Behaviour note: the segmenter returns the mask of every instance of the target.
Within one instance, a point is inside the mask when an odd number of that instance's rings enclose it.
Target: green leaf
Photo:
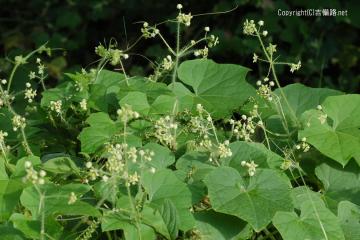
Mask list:
[[[41,229],[41,221],[37,220],[32,220],[31,217],[26,216],[18,213],[14,213],[9,220],[13,222],[15,228],[18,229],[23,232],[26,237],[33,239],[41,239],[40,235]],[[46,234],[50,236],[54,239],[58,239],[62,233],[63,227],[51,217],[50,217],[45,220],[45,226]]]
[[[246,82],[245,77],[249,69],[238,65],[230,64],[218,64],[211,60],[201,59],[182,62],[178,70],[178,76],[182,82],[192,87],[195,94],[195,103],[202,103],[208,111],[212,113],[215,118],[218,118],[229,115],[230,112],[243,104],[250,96],[255,95],[255,89],[250,84]]]
[[[94,83],[90,85],[89,94],[90,97],[88,103],[89,107],[99,111],[108,112],[109,106],[118,107],[118,101],[116,97],[120,89],[122,84],[125,84],[125,77],[123,74],[111,71],[105,70],[101,70],[94,82]]]
[[[171,237],[171,239],[176,239],[178,235],[179,220],[179,216],[177,212],[177,210],[175,206],[170,199],[165,199],[160,211],[162,217],[165,223],[166,223],[167,229]]]
[[[26,239],[22,232],[12,227],[11,225],[7,224],[5,225],[0,225],[0,239],[3,240],[22,240]]]
[[[299,216],[294,212],[277,212],[273,220],[273,224],[279,231],[284,240],[302,240],[306,239],[327,240],[343,240],[345,239],[338,220],[336,216],[328,209],[325,206],[321,201],[315,201],[308,199],[307,201],[303,202],[300,209],[302,214]]]
[[[268,169],[259,169],[254,176],[250,178],[248,184],[245,178],[241,177],[238,171],[230,167],[219,167],[205,177],[205,183],[208,188],[209,195],[212,206],[215,211],[236,216],[246,221],[258,232],[265,228],[271,221],[277,211],[292,209],[292,200],[290,196],[290,182],[276,171]]]
[[[348,201],[343,201],[339,203],[338,208],[338,217],[345,236],[345,240],[351,240],[360,239],[360,207]]]
[[[245,240],[250,239],[252,234],[252,230],[250,226],[243,221],[238,218],[233,216],[215,212],[210,210],[211,211],[201,211],[195,213],[196,224],[196,228],[199,232],[199,234],[202,240]]]
[[[144,239],[155,240],[156,236],[154,230],[150,227],[144,224],[139,224],[139,228],[127,217],[122,215],[119,213],[110,212],[105,214],[104,214],[103,218],[102,216],[101,227],[103,232],[109,231],[118,230],[120,229],[124,231],[125,238],[126,240],[139,239]]]
[[[323,192],[326,201],[330,208],[336,212],[337,205],[341,201],[347,200],[359,205],[360,205],[360,168],[354,162],[350,162],[345,168],[334,164],[329,165],[324,163],[315,168],[315,173],[322,183],[324,188],[322,192]]]
[[[240,171],[238,172],[244,173],[248,170],[240,165],[242,161],[253,161],[257,164],[259,168],[266,168],[279,169],[284,160],[282,157],[271,151],[267,149],[264,145],[260,143],[250,142],[237,141],[230,144],[230,148],[232,152],[232,156],[225,159],[223,163]]]
[[[170,235],[172,230],[168,225],[167,220],[158,209],[151,208],[151,207],[146,204],[145,204],[143,209],[141,212],[142,219],[142,223],[143,223],[154,228],[156,232],[160,234],[166,238],[167,239],[171,239]],[[172,218],[171,221],[175,221],[176,220]],[[171,217],[175,217],[177,217],[172,215]]]
[[[24,185],[21,179],[1,179],[0,182],[0,222],[6,221],[10,216],[16,205],[18,204],[22,189],[23,189],[23,185]]]
[[[56,157],[46,161],[42,166],[42,169],[46,171],[58,174],[66,174],[77,173],[80,171],[76,165],[70,157]]]
[[[301,131],[299,131],[299,139],[306,137],[307,141],[323,154],[345,166],[351,158],[354,158],[360,166],[360,163],[360,112],[360,95],[352,94],[353,95],[333,96],[329,97],[322,103],[323,112],[316,110],[311,110],[306,112],[302,115],[302,119],[306,127]],[[326,116],[323,114],[327,114],[327,121],[320,123],[321,116]]]
[[[142,148],[145,150],[147,149],[154,152],[154,156],[153,156],[151,161],[148,163],[151,167],[152,166],[157,169],[162,169],[167,167],[171,165],[175,162],[175,157],[173,153],[168,148],[163,146],[156,143],[148,143]]]
[[[136,111],[141,114],[143,115],[147,115],[150,109],[150,106],[148,102],[146,94],[141,92],[133,91],[135,92],[130,92],[124,97],[119,101],[120,105],[120,106],[129,105],[132,107],[132,110]]]
[[[45,215],[56,215],[60,214],[67,215],[75,215],[96,216],[100,216],[100,212],[94,207],[88,203],[81,201],[81,196],[90,190],[92,188],[90,186],[81,184],[70,184],[59,186],[54,185],[49,183],[41,186],[40,191],[44,194],[45,204]],[[35,219],[39,217],[39,211],[40,197],[39,193],[34,186],[25,188],[20,198],[22,205],[30,210]],[[78,198],[76,202],[72,204],[68,203],[71,192],[74,192]]]
[[[184,96],[180,98],[176,96],[170,95],[159,95],[152,104],[151,107],[150,114],[165,114],[169,115],[175,112],[180,112],[185,110],[185,109],[189,110],[192,108],[193,102],[193,98],[190,96]]]
[[[297,83],[291,84],[285,87],[281,88],[297,118],[300,118],[301,114],[307,110],[314,109],[320,104],[329,96],[334,96],[344,94],[341,92],[336,90],[324,88],[313,88]],[[279,88],[273,92],[278,95],[280,99],[280,103],[283,107],[284,113],[293,121],[291,112],[281,94]]]
[[[191,193],[186,184],[179,180],[176,176],[173,171],[166,169],[161,169],[153,174],[149,172],[145,172],[143,176],[142,184],[149,196],[149,200],[154,207],[160,210],[162,206],[166,200],[171,200],[174,205],[178,211],[179,215],[180,222],[179,227],[180,230],[186,231],[192,228],[194,224],[194,220],[189,210],[192,204],[191,199]]]
[[[107,142],[111,139],[112,136],[116,133],[117,127],[114,121],[111,120],[108,114],[101,112],[97,113],[92,113],[86,121],[90,126],[85,128],[81,132],[78,137],[81,143],[81,151],[90,154],[95,152]]]

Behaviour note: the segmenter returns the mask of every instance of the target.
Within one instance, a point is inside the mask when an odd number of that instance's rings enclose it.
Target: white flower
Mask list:
[[[60,100],[56,100],[58,101],[50,101],[50,108],[51,110],[56,112],[56,113],[60,114],[62,109],[62,101]]]
[[[2,79],[1,82],[3,85],[7,84],[7,80],[6,79]]]
[[[261,19],[258,23],[259,26],[263,26],[264,25],[264,21],[262,20]]]
[[[103,177],[102,175],[102,180],[105,182],[107,182],[109,178],[107,177],[109,176],[104,175]]]
[[[86,162],[85,167],[86,165],[86,168],[90,169],[92,166],[92,162]]]
[[[69,197],[68,204],[69,205],[73,204],[77,201],[77,197],[75,193],[73,192],[71,192]]]
[[[44,170],[40,170],[39,173],[40,177],[45,177],[46,176],[46,172]]]
[[[321,105],[317,105],[317,109],[320,110],[322,110],[322,106]]]
[[[177,6],[176,6],[178,10],[182,9],[183,8],[182,4],[177,4]]]
[[[80,101],[80,106],[82,110],[86,111],[87,109],[87,100],[86,99],[82,99],[81,103]]]
[[[209,32],[210,30],[211,29],[207,26],[204,28],[205,32]]]
[[[29,161],[25,161],[25,165],[24,163],[25,167],[26,168],[30,168],[32,165],[33,164]]]
[[[154,174],[156,171],[157,170],[153,167],[151,167],[150,170],[150,172]]]
[[[268,31],[264,30],[262,33],[262,34],[265,38],[268,34]]]
[[[254,53],[253,56],[253,63],[256,63],[258,59],[258,55]]]

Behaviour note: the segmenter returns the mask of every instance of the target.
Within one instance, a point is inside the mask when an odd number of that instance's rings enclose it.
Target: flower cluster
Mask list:
[[[322,124],[326,123],[327,119],[327,117],[328,117],[326,113],[323,112],[323,109],[321,105],[318,105],[317,107],[317,111],[318,109],[321,113],[318,118],[321,124]]]
[[[256,126],[262,126],[262,121],[257,121],[257,119],[259,115],[257,109],[258,111],[258,107],[255,103],[253,110],[250,112],[250,116],[242,115],[240,120],[235,120],[231,119],[229,122],[232,127],[232,132],[234,136],[235,136],[237,140],[242,139],[245,141],[251,141],[251,137],[255,132]]]
[[[2,153],[2,154],[6,155],[7,150],[9,150],[10,146],[7,146],[5,143],[5,137],[9,136],[8,135],[8,133],[1,130],[0,131],[0,149]]]
[[[184,14],[186,13],[182,13],[180,12],[176,19],[177,19],[178,22],[184,24],[186,26],[190,26],[191,24],[191,19],[194,17],[190,14],[192,13]]]
[[[107,161],[105,165],[106,170],[112,175],[121,176],[121,178],[125,180],[125,184],[129,186],[134,185],[139,181],[140,177],[136,171],[134,173],[130,174],[126,168],[127,161],[130,161],[135,164],[138,160],[138,156],[140,156],[140,167],[143,167],[144,161],[149,163],[154,155],[154,152],[147,149],[145,150],[139,150],[134,147],[130,147],[126,144],[116,144],[114,145],[108,145],[107,152]],[[108,177],[104,175],[102,180],[107,181]],[[151,172],[155,172],[153,169]]]
[[[0,108],[5,105],[7,104],[11,104],[11,103],[15,98],[15,97],[9,94],[7,90],[2,90],[2,88],[0,88],[1,92],[0,90]]]
[[[20,128],[25,128],[26,124],[26,120],[25,118],[20,116],[21,115],[14,115],[12,119],[13,130],[16,131]]]
[[[87,111],[87,100],[86,99],[82,99],[82,101],[80,103],[80,107],[83,111]]]
[[[119,64],[121,62],[121,58],[126,59],[130,58],[129,57],[129,55],[125,53],[121,50],[119,49],[115,49],[116,45],[112,44],[110,44],[109,48],[106,48],[101,44],[95,48],[95,53],[101,57],[111,62],[109,63],[114,66]]]
[[[290,72],[293,73],[295,71],[299,70],[301,67],[301,61],[297,61],[299,62],[295,64],[296,63],[292,63],[290,66]]]
[[[304,137],[301,139],[301,143],[298,144],[294,147],[298,150],[302,150],[304,152],[308,152],[310,149],[310,145],[305,141],[307,141],[306,137]]]
[[[250,22],[247,18],[246,21],[244,23],[243,29],[243,33],[247,35],[254,35],[257,30],[256,27],[254,20],[250,20]]]
[[[248,169],[248,173],[250,177],[255,175],[256,171],[256,168],[259,166],[253,161],[248,161],[250,162],[244,161],[242,161],[241,164],[241,166],[249,168]]]
[[[276,86],[274,85],[276,84],[272,81],[270,81],[268,77],[266,77],[262,80],[264,81],[258,80],[256,83],[257,87],[258,85],[257,94],[260,96],[265,99],[269,101],[271,101],[273,100],[272,91],[272,87]]]
[[[163,59],[163,61],[161,65],[162,69],[166,70],[164,71],[169,71],[173,68],[174,64],[174,63],[171,56],[169,54],[167,57]]]
[[[215,136],[216,142],[215,144],[209,137],[216,134],[216,130],[214,126],[212,117],[210,115],[204,108],[201,104],[197,104],[197,111],[198,115],[190,117],[189,126],[190,132],[197,134],[199,137],[198,143],[194,142],[194,147],[199,151],[204,150],[210,152],[209,161],[218,163],[217,160],[232,156],[232,152],[229,147],[230,141],[226,140],[221,144]]]
[[[23,180],[24,182],[29,181],[34,184],[37,184],[41,185],[45,183],[45,181],[44,177],[46,176],[46,172],[44,170],[36,171],[33,167],[31,162],[29,161],[25,161],[25,167],[26,175]]]
[[[149,26],[150,25],[146,22],[144,22],[142,27],[141,30],[142,36],[146,39],[150,38],[154,38],[156,35],[160,33],[159,29],[155,28],[157,27]]]
[[[31,86],[31,85],[28,81],[26,84],[25,96],[23,97],[28,100],[29,103],[32,103],[34,98],[36,97],[37,93],[37,91],[32,89]]]
[[[230,157],[232,156],[232,152],[230,148],[229,147],[229,141],[227,140],[223,142],[225,143],[219,143],[216,147],[215,149],[210,152],[210,156],[209,161],[211,162],[215,159],[221,159],[225,158]]]
[[[132,119],[136,119],[140,117],[139,113],[135,111],[133,111],[130,105],[125,104],[122,108],[117,110],[117,113],[119,117],[122,122],[126,123],[132,120]]]
[[[209,49],[205,46],[203,49],[201,49],[194,51],[194,56],[199,57],[197,56],[202,56],[203,58],[207,58],[208,56]]]
[[[207,40],[207,45],[210,49],[211,48],[219,44],[219,39],[218,37],[214,35],[210,35],[209,39],[208,37]]]
[[[58,101],[50,101],[50,110],[55,112],[59,115],[61,114],[62,108],[62,101],[60,100],[56,100]]]
[[[174,120],[173,118],[169,116],[165,116],[158,119],[154,124],[155,130],[154,136],[163,144],[168,146],[173,149],[176,149],[176,133],[178,126],[178,125]]]
[[[71,192],[69,197],[68,204],[68,205],[72,205],[73,204],[77,201],[77,197],[75,193],[73,192]]]

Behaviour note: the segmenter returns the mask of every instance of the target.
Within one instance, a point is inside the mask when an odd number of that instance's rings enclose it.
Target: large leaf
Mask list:
[[[191,201],[191,193],[185,183],[181,182],[171,170],[166,169],[162,169],[153,174],[154,173],[145,172],[144,174],[142,183],[145,189],[149,196],[149,200],[154,207],[160,210],[166,200],[171,200],[178,212],[180,221],[179,228],[181,230],[186,231],[192,228],[194,224],[194,220],[189,210],[192,204]]]
[[[123,216],[122,214],[114,212],[106,212],[102,218],[101,225],[101,227],[103,232],[108,231],[119,230],[119,229],[123,230],[124,234],[126,240],[139,239],[144,239],[155,240],[156,236],[154,231],[150,226],[143,224],[139,224],[138,226],[131,220],[126,216]]]
[[[322,105],[323,113],[317,110],[311,110],[304,113],[302,119],[305,126],[304,130],[299,132],[299,139],[306,137],[308,142],[322,153],[345,166],[352,157],[360,164],[360,111],[360,95],[352,94],[353,95],[333,96],[327,98]],[[327,114],[327,121],[320,121],[325,114]]]
[[[178,69],[178,76],[182,82],[192,87],[195,94],[195,102],[202,103],[208,111],[212,112],[214,117],[220,117],[228,115],[229,112],[240,106],[251,96],[255,94],[255,89],[250,84],[246,82],[245,77],[249,69],[238,65],[230,64],[218,64],[211,60],[203,59],[197,59],[183,62]]]
[[[148,102],[147,97],[145,93],[141,92],[133,91],[135,92],[130,92],[124,97],[119,102],[121,107],[125,105],[130,105],[132,108],[132,110],[136,111],[141,114],[143,115],[147,115],[149,111],[150,107],[149,103]]]
[[[195,212],[196,227],[202,240],[214,240],[212,239],[221,240],[245,240],[250,239],[252,232],[251,227],[243,221],[233,216],[228,215],[220,213],[217,213],[213,211],[201,211],[196,213]]]
[[[303,112],[311,109],[315,109],[317,105],[321,104],[328,96],[332,96],[344,94],[341,92],[336,90],[324,88],[313,88],[297,83],[291,84],[281,89],[286,97],[288,102],[290,105],[296,117],[299,118]],[[292,117],[291,111],[288,107],[280,92],[280,89],[277,89],[273,92],[280,97],[280,102],[283,107],[284,112],[288,117]]]
[[[84,128],[78,137],[81,143],[81,151],[90,154],[95,152],[107,142],[108,142],[115,133],[117,129],[115,122],[111,120],[108,114],[101,112],[91,114],[89,118],[85,121],[91,126]]]
[[[259,169],[254,176],[250,178],[248,184],[245,179],[241,177],[238,171],[230,167],[219,167],[205,177],[205,182],[207,186],[210,199],[212,206],[215,211],[224,213],[236,216],[248,222],[256,231],[260,231],[268,225],[277,211],[292,209],[292,200],[290,196],[290,182],[284,177],[274,170],[266,169]]]
[[[94,207],[88,203],[81,201],[81,196],[90,190],[91,186],[80,184],[70,184],[61,186],[57,186],[49,183],[41,186],[40,190],[44,196],[45,206],[45,216],[61,214],[66,215],[77,215],[96,216],[100,216],[100,212]],[[35,219],[39,217],[39,210],[40,200],[41,196],[34,186],[25,188],[20,198],[22,205],[29,209]],[[74,203],[70,204],[68,203],[71,192],[75,193],[78,199]]]
[[[273,152],[267,149],[264,145],[260,143],[250,142],[237,141],[230,144],[230,147],[232,152],[232,156],[224,159],[225,163],[229,166],[237,169],[241,172],[246,171],[246,168],[242,167],[241,164],[242,161],[253,161],[261,168],[268,168],[279,169],[280,165],[283,163],[284,159],[280,156]]]
[[[302,240],[306,239],[317,240],[343,240],[345,239],[337,217],[328,209],[325,206],[321,201],[313,199],[309,199],[302,203],[300,208],[301,214],[299,217],[295,212],[277,212],[273,220],[273,224],[279,231],[284,240]]]
[[[353,161],[344,168],[340,166],[333,164],[329,165],[324,163],[317,167],[316,166],[315,172],[316,176],[320,179],[323,184],[323,192],[326,201],[329,207],[336,212],[337,205],[340,201],[347,200],[359,205],[360,205],[360,169]]]
[[[339,203],[338,208],[338,217],[345,236],[345,239],[348,240],[360,239],[360,206],[354,204],[348,201],[343,201]]]

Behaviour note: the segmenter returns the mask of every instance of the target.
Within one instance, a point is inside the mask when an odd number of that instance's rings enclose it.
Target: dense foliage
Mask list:
[[[360,95],[327,88],[313,88],[297,83],[281,87],[280,80],[283,76],[293,76],[304,67],[309,74],[308,63],[296,58],[282,56],[281,44],[274,42],[267,21],[246,19],[241,26],[242,36],[258,46],[250,55],[253,65],[224,64],[207,58],[212,50],[222,51],[221,40],[209,26],[202,27],[200,35],[188,37],[195,17],[178,3],[176,17],[160,24],[141,22],[140,37],[133,44],[122,48],[114,39],[95,48],[97,62],[77,71],[67,71],[57,85],[52,78],[52,58],[57,49],[46,43],[35,50],[9,59],[5,67],[10,69],[0,82],[0,239],[8,240],[21,239],[150,239],[220,239],[349,240],[360,239]],[[152,63],[153,71],[147,76],[135,75],[126,67],[134,56],[131,51],[144,41],[155,41],[166,49],[165,57],[159,52],[158,60]],[[163,33],[169,24],[174,31],[174,42]],[[260,76],[250,71],[257,64]]]

